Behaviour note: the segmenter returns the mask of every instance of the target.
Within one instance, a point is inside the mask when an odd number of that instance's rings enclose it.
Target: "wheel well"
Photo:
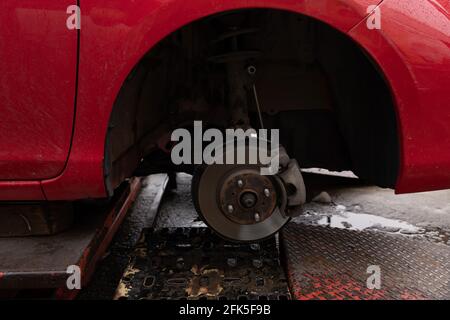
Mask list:
[[[215,57],[228,54],[228,48],[219,40],[229,31],[250,30],[238,39],[241,50],[259,54],[249,56],[248,64],[257,67],[256,86],[266,127],[280,129],[280,141],[290,154],[297,159],[302,167],[318,167],[333,170],[351,170],[362,179],[382,187],[394,187],[399,169],[399,142],[395,108],[390,90],[377,66],[365,52],[346,35],[315,19],[287,11],[267,9],[247,9],[215,15],[192,23],[171,34],[151,49],[135,67],[124,83],[117,98],[111,115],[105,150],[105,174],[107,188],[110,192],[124,179],[132,175],[145,157],[155,164],[153,171],[165,171],[170,165],[157,160],[160,154],[166,152],[171,131],[177,128],[192,125],[193,120],[202,120],[209,126],[226,127],[228,122],[226,111],[227,92],[224,67],[213,61]],[[254,126],[258,125],[255,105],[249,104],[250,116]]]

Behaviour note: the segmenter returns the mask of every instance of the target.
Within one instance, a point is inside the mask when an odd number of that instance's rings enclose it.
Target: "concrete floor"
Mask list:
[[[333,184],[327,187],[327,183],[320,188],[315,186],[315,194],[316,198],[305,205],[303,216],[296,218],[293,222],[327,225],[334,227],[354,229],[358,230],[371,229],[383,232],[399,233],[405,235],[423,237],[433,241],[449,244],[450,228],[450,190],[399,195],[394,194],[393,190],[364,185],[354,179],[348,179],[349,182],[343,185]],[[317,176],[312,179],[319,179]]]
[[[307,184],[311,183],[311,191],[308,196],[311,201],[304,206],[304,216],[293,219],[291,223],[314,224],[357,230],[371,229],[380,232],[397,233],[407,237],[423,237],[431,241],[449,245],[450,225],[450,190],[426,193],[396,196],[392,190],[363,185],[348,174],[343,177],[322,176],[313,172],[306,175]],[[128,257],[143,228],[150,225],[155,207],[154,198],[162,183],[164,175],[147,177],[144,181],[144,187],[129,214],[121,227],[90,285],[81,292],[80,299],[111,299],[128,261]],[[160,207],[158,218],[155,223],[155,228],[172,227],[199,227],[204,225],[200,220],[193,206],[190,194],[190,176],[185,174],[177,174],[178,188],[175,190],[168,190],[165,194]]]

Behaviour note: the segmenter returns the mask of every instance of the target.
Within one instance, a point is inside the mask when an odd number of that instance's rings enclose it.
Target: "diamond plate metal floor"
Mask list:
[[[166,228],[158,230],[145,229],[133,255],[131,262],[124,274],[117,290],[116,299],[194,300],[201,299],[236,300],[277,300],[290,299],[289,291],[284,272],[280,264],[277,245],[275,237],[257,244],[239,244],[226,241],[213,234],[206,228]]]
[[[285,261],[287,274],[293,298],[302,300],[329,299],[339,300],[344,299],[381,299],[385,300],[404,299],[450,299],[450,247],[442,244],[437,244],[424,240],[410,238],[402,236],[370,231],[363,232],[319,226],[314,226],[291,223],[282,231],[281,242],[282,251]],[[368,289],[367,282],[372,273],[368,273],[368,266],[379,266],[381,285],[380,289]]]
[[[145,235],[136,247],[132,262],[126,271],[117,292],[117,298],[125,296],[129,299],[234,299],[285,298],[303,299],[450,299],[450,246],[430,241],[425,237],[369,230],[358,231],[319,226],[306,219],[300,223],[292,222],[281,232],[279,242],[274,238],[270,240],[268,246],[260,248],[261,252],[249,250],[249,245],[226,248],[226,244],[205,228],[192,205],[190,194],[190,176],[178,175],[178,188],[167,193],[162,202],[154,227],[156,233],[144,230]],[[379,290],[366,288],[369,275],[367,271],[368,266],[380,266],[381,286]],[[252,261],[271,251],[275,262],[280,259],[282,266],[271,263],[275,267],[258,269],[259,262]],[[333,209],[325,206],[319,210],[334,213]],[[239,267],[229,267],[235,257]],[[232,287],[232,278],[242,278],[246,281],[236,281]],[[200,245],[213,242],[213,249]],[[308,204],[310,210],[315,209],[314,204]],[[237,273],[244,270],[245,277]],[[277,281],[284,285],[276,287]],[[206,271],[207,279],[202,277]],[[262,265],[269,266],[267,261]],[[262,282],[269,287],[261,286]]]

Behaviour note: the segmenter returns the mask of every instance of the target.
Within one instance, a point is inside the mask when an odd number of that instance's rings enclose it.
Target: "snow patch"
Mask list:
[[[339,205],[335,207],[337,214],[323,217],[317,221],[317,225],[325,225],[334,228],[338,228],[362,231],[368,229],[374,229],[387,232],[406,234],[417,234],[423,232],[422,229],[406,222],[363,213],[355,213],[347,211],[345,206]]]
[[[300,170],[303,172],[308,173],[320,174],[334,176],[340,177],[353,178],[357,179],[358,177],[351,171],[342,171],[338,172],[334,171],[330,171],[326,169],[318,168],[305,168]]]
[[[323,191],[318,195],[311,200],[314,202],[319,203],[323,203],[328,204],[332,202],[332,199],[328,192]]]

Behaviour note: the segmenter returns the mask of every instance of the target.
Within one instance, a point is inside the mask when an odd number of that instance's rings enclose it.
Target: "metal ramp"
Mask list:
[[[283,231],[281,240],[284,260],[292,294],[295,299],[307,300],[344,299],[356,300],[441,299],[450,299],[450,247],[446,245],[433,243],[424,239],[413,239],[409,237],[372,231],[357,231],[319,226],[315,226],[291,223]],[[369,266],[378,266],[380,273],[380,289],[368,289],[367,280],[372,275]]]
[[[241,244],[233,243],[223,240],[215,235],[207,228],[165,228],[157,230],[149,229],[144,230],[142,237],[137,246],[117,290],[116,299],[197,300],[207,299],[220,300],[286,300],[290,298],[287,282],[279,259],[277,243],[275,237],[257,244]]]

